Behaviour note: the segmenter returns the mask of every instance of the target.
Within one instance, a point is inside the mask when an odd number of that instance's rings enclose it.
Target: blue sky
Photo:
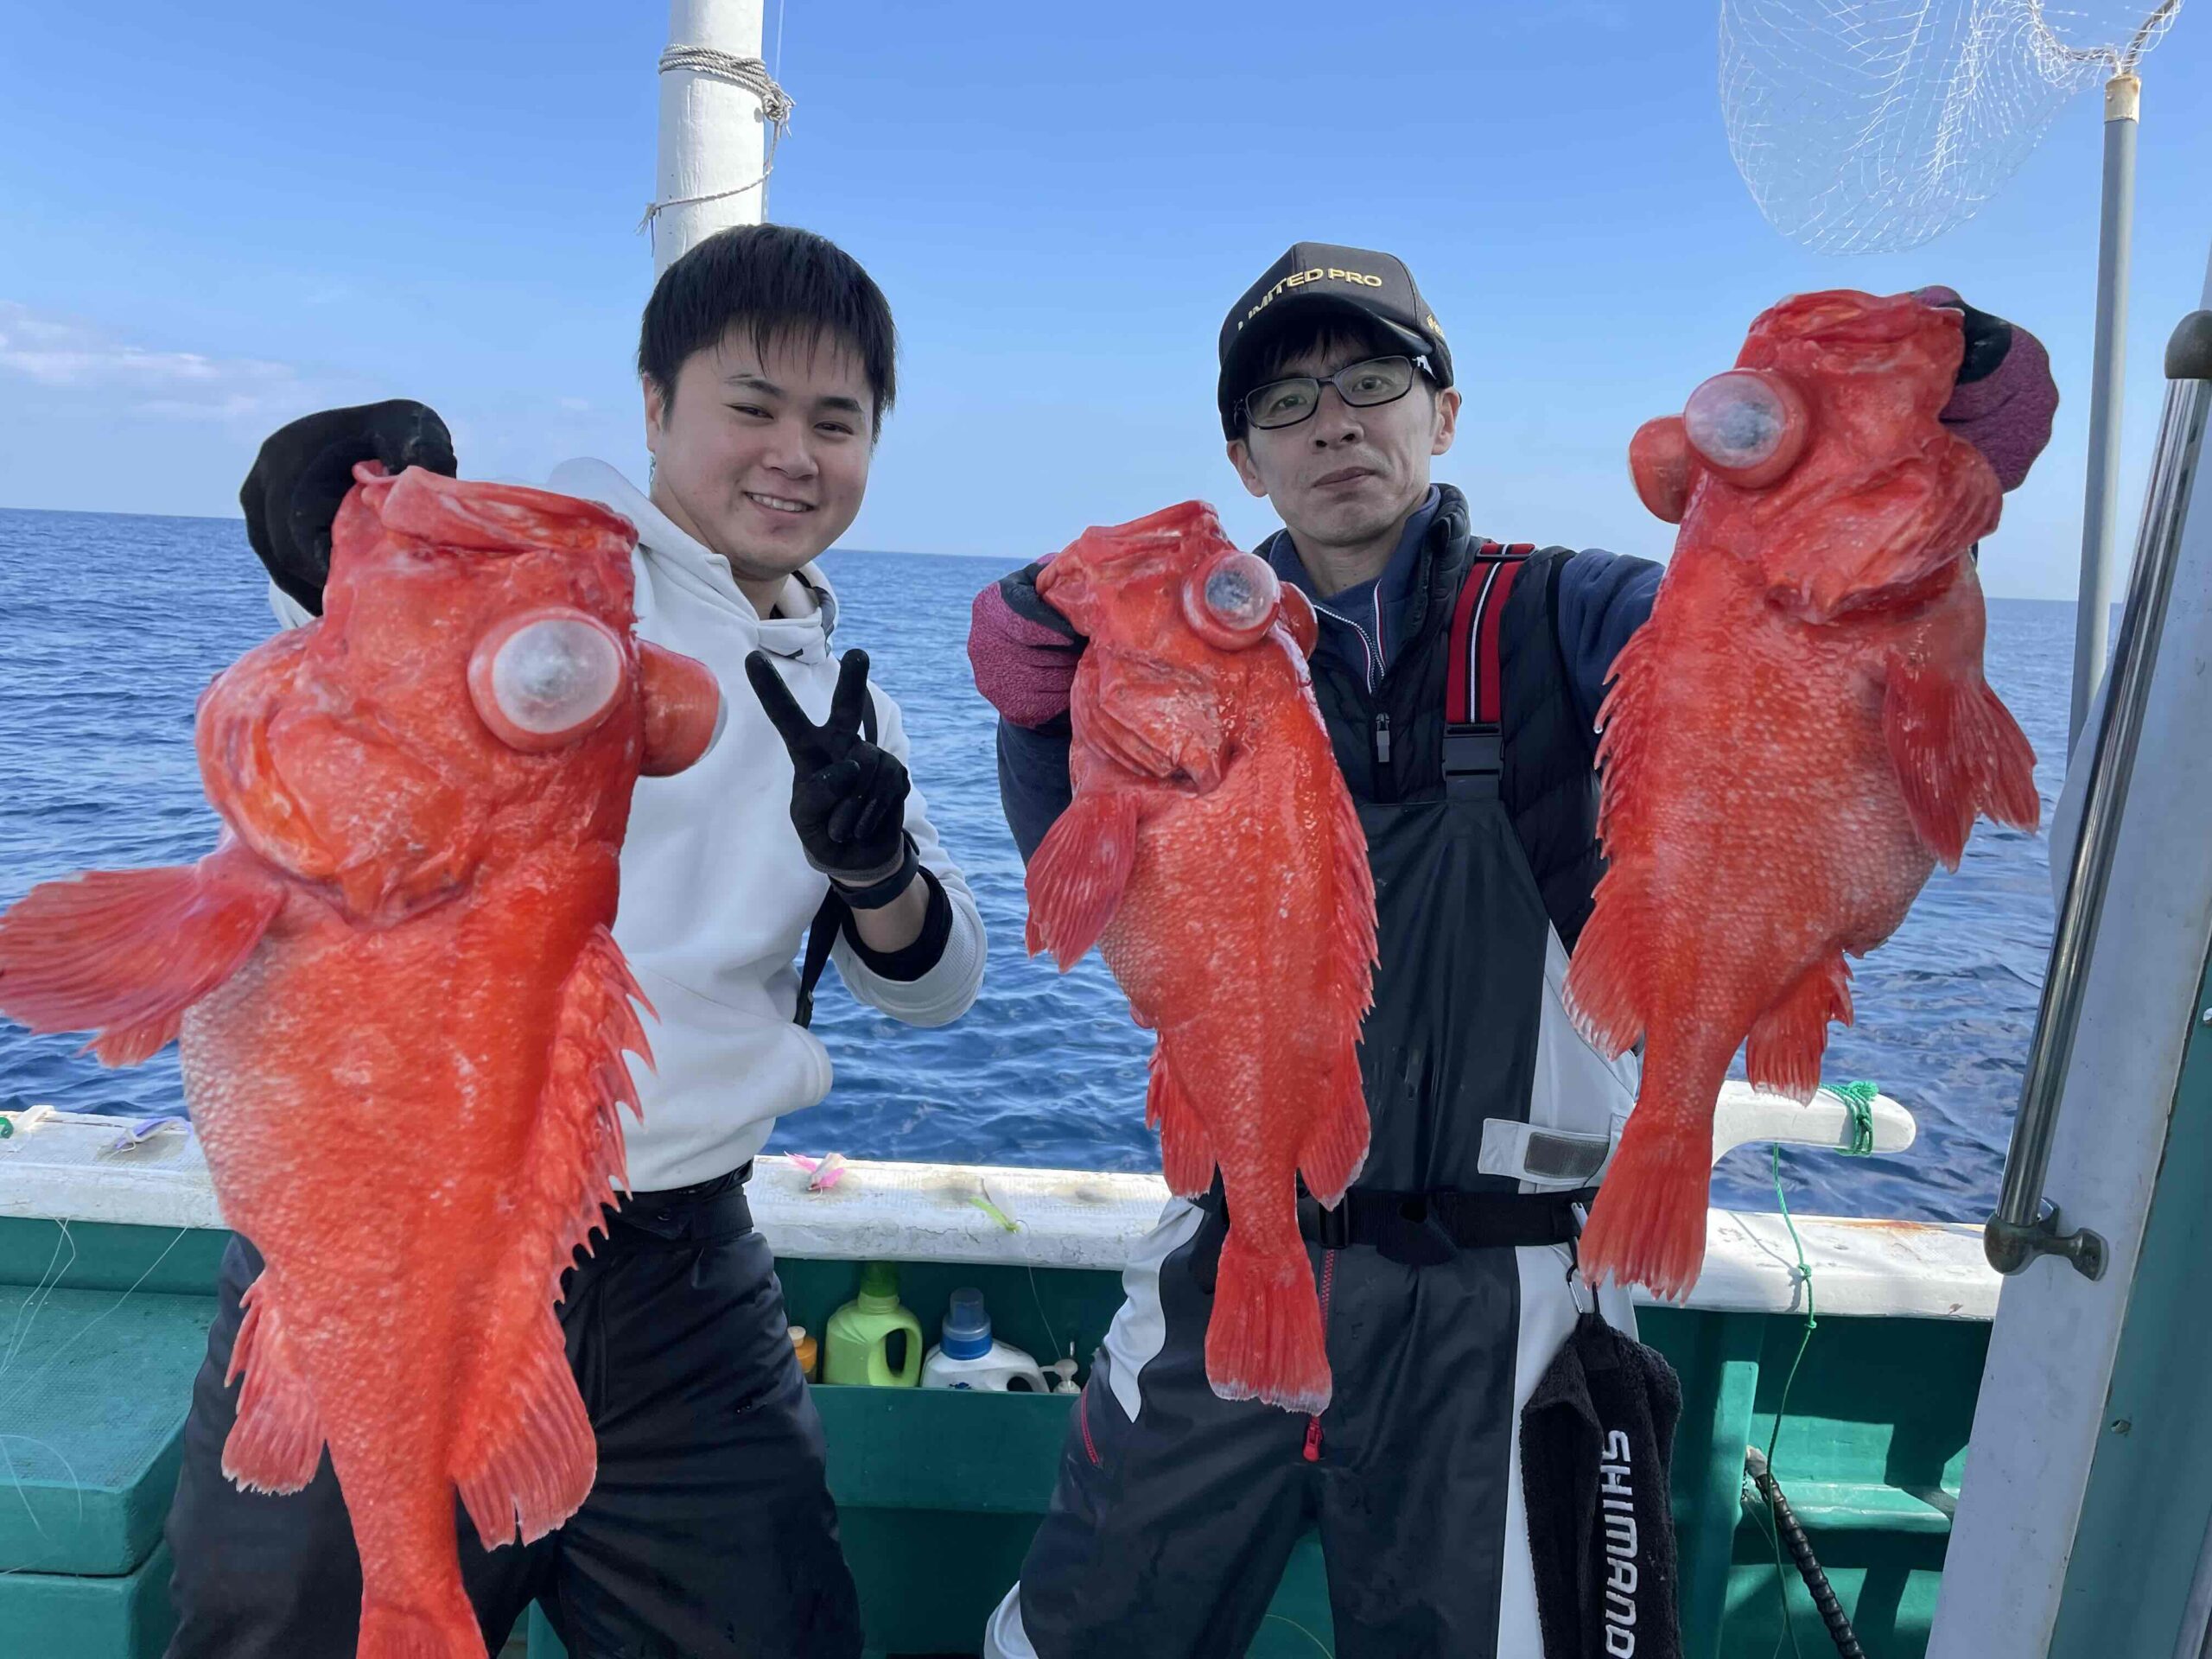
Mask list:
[[[2063,597],[2075,581],[2094,267],[2100,112],[2094,92],[2071,105],[2007,189],[1975,219],[1911,253],[1847,260],[1800,250],[1765,226],[1727,156],[1717,97],[1713,3],[1118,5],[787,0],[780,76],[798,104],[770,198],[772,216],[829,233],[863,259],[891,297],[903,332],[902,386],[853,545],[1030,558],[1080,531],[1198,494],[1217,501],[1247,539],[1271,527],[1226,467],[1211,404],[1214,334],[1230,300],[1292,240],[1387,246],[1407,258],[1450,334],[1470,409],[1440,474],[1465,488],[1488,534],[1663,554],[1671,534],[1637,505],[1623,459],[1630,432],[1731,360],[1751,315],[1784,292],[1833,285],[1891,291],[1937,279],[2036,328],[2050,346],[2065,398],[2056,439],[1984,557],[1993,593]],[[226,514],[260,436],[306,409],[398,394],[424,398],[448,417],[467,472],[535,479],[567,455],[591,452],[643,470],[631,355],[652,263],[633,226],[652,186],[662,5],[578,0],[387,10],[227,3],[193,10],[118,0],[99,7],[12,5],[0,66],[0,505]],[[2172,321],[2199,301],[2212,234],[2212,17],[2190,8],[2146,66],[2122,522],[2130,537],[2158,402],[2158,353]]]

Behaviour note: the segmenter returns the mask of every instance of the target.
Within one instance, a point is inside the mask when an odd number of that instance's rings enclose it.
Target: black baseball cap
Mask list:
[[[1232,439],[1240,434],[1239,407],[1262,351],[1289,323],[1312,327],[1326,309],[1353,315],[1378,326],[1409,355],[1425,357],[1438,386],[1452,385],[1452,360],[1442,331],[1402,262],[1388,253],[1331,245],[1299,243],[1286,251],[1249,287],[1227,315],[1220,332],[1217,400],[1225,435]]]

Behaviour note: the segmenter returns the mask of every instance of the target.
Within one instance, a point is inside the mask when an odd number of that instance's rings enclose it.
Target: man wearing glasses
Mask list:
[[[1052,1506],[984,1645],[998,1659],[1243,1655],[1258,1629],[1294,1543],[1316,1524],[1326,1560],[1338,1652],[1347,1659],[1513,1659],[1541,1652],[1516,1434],[1521,1408],[1579,1316],[1568,1242],[1635,1094],[1634,1057],[1605,1062],[1566,1020],[1559,989],[1602,865],[1594,834],[1593,722],[1614,656],[1650,612],[1662,567],[1595,550],[1500,546],[1475,534],[1466,499],[1429,471],[1452,443],[1460,400],[1446,340],[1402,262],[1375,251],[1300,244],[1259,277],[1222,324],[1217,397],[1231,465],[1285,524],[1258,550],[1320,613],[1312,682],[1366,831],[1378,896],[1380,962],[1360,1051],[1373,1135],[1366,1166],[1337,1211],[1301,1203],[1335,1382],[1332,1404],[1314,1419],[1211,1393],[1203,1350],[1224,1223],[1220,1194],[1171,1204],[1128,1267],[1126,1293],[1071,1426]],[[1067,695],[1083,641],[1035,593],[1035,564],[979,594],[969,645],[979,687],[998,709],[1001,798],[1025,859],[1069,801]],[[2055,395],[2039,342],[1941,289],[1923,292],[1966,315],[1968,353],[1947,418],[1989,457],[2009,489],[2047,438]],[[1624,1296],[1599,1298],[1617,1328],[1632,1329]]]

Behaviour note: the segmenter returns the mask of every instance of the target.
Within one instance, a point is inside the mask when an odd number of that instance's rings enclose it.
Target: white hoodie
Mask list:
[[[735,584],[725,561],[683,532],[611,465],[580,459],[557,467],[545,487],[601,503],[630,520],[641,538],[634,563],[637,636],[703,662],[721,682],[728,723],[709,753],[683,773],[639,780],[620,862],[620,900],[613,933],[658,1017],[645,1019],[656,1069],[634,1065],[643,1122],[624,1116],[630,1188],[652,1192],[705,1181],[741,1166],[764,1146],[779,1116],[819,1103],[832,1084],[832,1062],[819,1039],[793,1022],[798,981],[794,959],[829,883],[807,864],[791,818],[792,762],[743,675],[744,658],[756,646],[770,654],[799,706],[817,721],[825,719],[839,668],[829,648],[836,601],[813,565],[787,582],[775,617],[763,620]],[[858,999],[907,1024],[931,1027],[956,1020],[973,1004],[982,982],[986,946],[980,913],[962,874],[944,853],[918,788],[906,799],[906,829],[951,903],[951,929],[938,963],[913,982],[887,980],[867,968],[841,934],[832,960]],[[871,680],[880,747],[906,763],[909,751],[899,707]],[[271,584],[272,606],[287,626],[312,620]]]

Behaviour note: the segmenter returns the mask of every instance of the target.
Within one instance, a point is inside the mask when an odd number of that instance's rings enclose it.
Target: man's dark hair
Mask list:
[[[1318,350],[1328,354],[1357,350],[1365,358],[1406,354],[1409,348],[1376,325],[1354,314],[1346,312],[1314,318],[1308,326],[1285,325],[1254,359],[1249,382],[1238,391],[1237,419],[1240,435],[1246,429],[1242,399],[1258,389],[1286,376],[1292,363]],[[1433,396],[1437,387],[1432,376],[1424,371],[1418,378]]]
[[[669,266],[656,283],[642,317],[637,367],[666,397],[672,396],[679,370],[690,355],[717,345],[734,324],[742,324],[763,356],[776,341],[818,343],[826,338],[850,347],[859,359],[873,394],[874,428],[894,403],[896,336],[891,313],[882,293],[858,262],[825,238],[790,226],[766,225],[733,226],[704,239]]]

